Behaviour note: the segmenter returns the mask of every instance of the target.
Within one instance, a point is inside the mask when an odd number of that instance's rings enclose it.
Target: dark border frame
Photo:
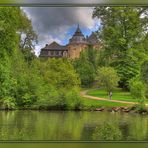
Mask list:
[[[0,148],[3,147],[12,147],[14,146],[16,148],[21,146],[22,148],[25,144],[25,148],[26,148],[27,145],[27,148],[42,146],[50,147],[61,147],[65,146],[76,147],[87,147],[85,148],[92,146],[92,148],[95,147],[99,148],[98,147],[100,146],[101,148],[110,147],[110,148],[115,147],[115,148],[120,146],[120,147],[124,146],[128,147],[134,146],[135,148],[138,147],[147,148],[148,146],[148,141],[80,141],[76,140],[70,141],[62,141],[39,140],[35,141],[29,140],[31,141],[26,140],[18,141],[8,140],[10,141],[4,140],[0,140]],[[49,1],[48,3],[42,3],[42,0],[39,2],[35,3],[30,2],[26,3],[25,2],[25,0],[23,0],[24,2],[20,2],[22,0],[16,0],[11,0],[12,2],[5,0],[5,2],[0,2],[0,6],[12,6],[31,7],[86,7],[105,6],[134,6],[132,7],[139,6],[148,7],[148,0],[103,0],[103,2],[100,1],[102,0],[98,0],[98,2],[91,3],[91,1],[86,3],[51,3],[50,0]],[[35,0],[38,1],[39,1],[39,0]]]

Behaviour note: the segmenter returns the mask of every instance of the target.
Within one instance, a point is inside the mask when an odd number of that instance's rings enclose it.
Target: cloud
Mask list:
[[[70,38],[71,34],[67,34],[71,27],[77,27],[75,26],[79,23],[81,28],[87,29],[91,31],[94,31],[94,28],[99,24],[97,20],[92,19],[92,16],[93,8],[89,7],[90,8],[84,7],[25,7],[21,9],[23,9],[31,20],[32,20],[33,26],[38,35],[39,45],[37,45],[38,47],[37,51],[39,51],[39,48],[44,46],[47,42],[48,44],[50,43],[54,40],[62,44],[65,39],[66,38]]]

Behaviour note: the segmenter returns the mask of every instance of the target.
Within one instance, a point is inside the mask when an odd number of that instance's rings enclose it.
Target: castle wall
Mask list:
[[[80,57],[80,53],[87,48],[87,45],[83,44],[75,44],[77,45],[72,44],[70,45],[68,45],[68,57],[71,59],[75,59]]]

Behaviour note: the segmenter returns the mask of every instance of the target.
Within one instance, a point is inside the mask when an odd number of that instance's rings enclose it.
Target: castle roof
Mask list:
[[[92,33],[87,39],[88,44],[90,44],[94,45],[99,44],[99,41],[96,34],[93,32]]]
[[[58,43],[54,41],[55,42],[53,42],[50,44],[48,45],[47,43],[46,46],[42,49],[49,50],[67,50],[66,46],[59,45]]]
[[[79,25],[78,23],[78,25],[74,35],[72,36],[82,36],[83,37],[84,36],[81,31]]]
[[[74,34],[70,40],[69,41],[70,44],[87,44],[87,42],[83,34],[80,29],[79,25],[78,25],[76,30]]]

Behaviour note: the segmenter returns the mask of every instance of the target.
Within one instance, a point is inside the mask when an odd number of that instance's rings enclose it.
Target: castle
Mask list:
[[[48,45],[47,43],[44,48],[42,48],[40,53],[40,57],[47,58],[53,58],[51,57],[57,58],[64,57],[72,59],[79,58],[81,51],[82,51],[88,48],[89,44],[90,45],[94,48],[99,49],[100,45],[99,41],[96,36],[95,33],[92,33],[88,38],[88,35],[85,39],[85,37],[81,31],[79,25],[78,25],[76,30],[74,34],[71,39],[70,39],[68,44],[64,46],[60,45],[56,42],[55,41]]]

